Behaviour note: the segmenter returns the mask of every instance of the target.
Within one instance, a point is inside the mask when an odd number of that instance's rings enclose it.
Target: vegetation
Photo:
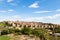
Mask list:
[[[49,32],[48,34],[47,30],[41,28],[37,29],[33,29],[26,27],[24,28],[20,29],[22,30],[17,29],[13,29],[3,30],[1,33],[1,35],[4,35],[12,33],[15,34],[16,32],[19,36],[20,32],[21,34],[30,35],[34,35],[40,37],[41,40],[51,40],[50,37],[51,39]]]
[[[60,33],[60,25],[56,31],[58,33]]]
[[[6,36],[0,36],[0,40],[10,40],[10,37]]]
[[[51,33],[47,32],[49,31],[44,28],[37,28],[33,29],[29,27],[24,26],[24,28],[20,29],[16,29],[15,27],[11,28],[9,28],[10,25],[6,22],[0,22],[0,27],[1,25],[0,29],[0,33],[1,37],[0,35],[0,40],[9,40],[11,38],[4,36],[1,35],[13,34],[17,35],[15,34],[22,35],[20,34],[24,35],[22,34],[27,35],[32,35],[37,36],[42,40],[56,40],[60,38],[52,35],[49,34]],[[58,33],[60,33],[60,27],[58,27],[56,31]],[[55,28],[51,29],[51,30],[55,32],[55,30],[52,30]],[[49,25],[50,25],[50,24],[49,23]],[[6,29],[6,27],[7,27],[7,28]],[[55,37],[55,38],[54,39],[54,37]]]
[[[3,27],[10,26],[8,23],[9,22],[0,22],[0,26],[5,26]]]
[[[32,29],[28,27],[24,27],[26,28],[22,28],[21,31],[22,34],[29,35],[32,33]]]

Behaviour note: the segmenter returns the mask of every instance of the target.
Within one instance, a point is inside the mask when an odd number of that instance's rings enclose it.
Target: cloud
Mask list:
[[[7,2],[12,2],[14,0],[7,0]]]
[[[59,12],[60,10],[60,9],[56,9],[58,10],[48,11],[49,10],[45,11],[36,11],[32,13],[43,13],[54,12]]]
[[[37,11],[35,12],[32,13],[43,13],[52,12],[50,11]]]
[[[21,19],[21,16],[19,15],[15,15],[8,17],[7,21],[8,20],[16,21]]]
[[[43,16],[39,17],[41,16],[37,17],[33,17],[27,18],[23,18],[19,15],[8,16],[6,17],[2,16],[2,18],[0,15],[0,19],[2,19],[0,21],[6,21],[6,20],[9,21],[7,20],[15,21],[20,20],[18,21],[22,21],[33,22],[31,21],[36,22],[48,22],[46,21],[50,22],[50,20],[52,20],[51,22],[54,23],[52,22],[54,20],[60,18],[60,14],[53,14],[55,15],[47,16]]]
[[[55,19],[60,17],[60,14],[56,14],[52,16],[47,16],[47,18],[51,19]]]
[[[36,2],[28,6],[30,8],[38,8],[39,7],[38,2]]]
[[[13,12],[14,10],[13,9],[9,9],[8,12]]]
[[[58,12],[60,11],[60,9],[55,10]]]
[[[41,21],[45,18],[41,17],[33,17],[31,18],[25,18],[24,22],[25,21],[35,21],[36,22]]]
[[[12,16],[0,16],[0,20],[1,19],[0,21],[8,21],[8,20],[13,21],[21,20],[21,16],[19,15],[14,15]]]
[[[46,16],[38,17],[26,18],[25,17],[24,21],[32,21],[39,22],[49,20],[54,20],[58,18],[60,18],[60,14],[55,14],[51,16]]]
[[[13,2],[16,0],[7,0],[8,3],[13,6],[17,6],[18,4],[18,2]]]
[[[0,14],[1,13],[7,12],[4,10],[0,10]]]
[[[10,10],[0,10],[0,13],[11,12],[15,11],[12,9],[8,9]]]

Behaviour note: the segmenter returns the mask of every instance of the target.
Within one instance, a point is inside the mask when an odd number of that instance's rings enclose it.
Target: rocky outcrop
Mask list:
[[[36,36],[30,35],[31,36],[27,35],[20,35],[8,34],[9,38],[10,37],[12,38],[9,40],[40,40],[40,38]]]

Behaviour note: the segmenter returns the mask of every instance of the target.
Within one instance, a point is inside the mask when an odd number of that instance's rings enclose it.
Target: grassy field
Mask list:
[[[10,40],[10,37],[6,36],[0,36],[0,40]]]

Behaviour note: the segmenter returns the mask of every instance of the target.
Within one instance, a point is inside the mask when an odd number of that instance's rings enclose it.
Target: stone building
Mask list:
[[[29,27],[34,29],[37,28],[57,28],[59,26],[56,24],[46,23],[34,22],[24,22],[20,21],[22,22],[18,21],[13,22],[15,21],[8,21],[8,23],[12,26],[20,29],[24,27]]]

